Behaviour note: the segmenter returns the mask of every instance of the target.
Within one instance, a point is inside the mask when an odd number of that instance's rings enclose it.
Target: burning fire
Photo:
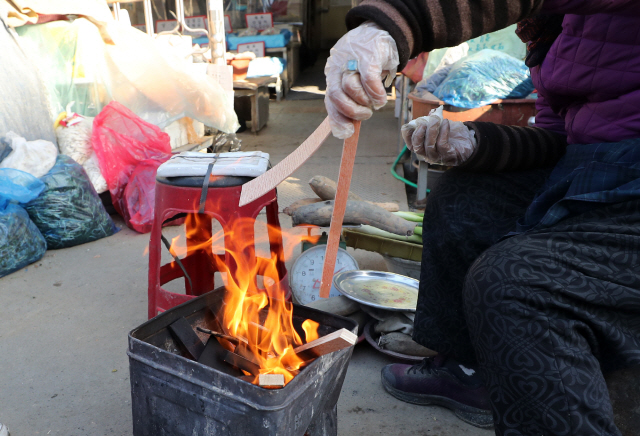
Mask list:
[[[240,218],[235,221],[234,228],[225,233],[222,229],[205,242],[199,233],[201,221],[211,219],[194,214],[188,217],[186,223],[186,239],[203,241],[195,245],[191,243],[187,245],[182,237],[173,238],[170,252],[176,256],[187,255],[196,250],[212,250],[215,269],[222,273],[226,273],[226,296],[217,318],[223,333],[239,339],[246,353],[238,353],[260,365],[260,374],[283,374],[286,384],[297,374],[304,361],[294,352],[294,348],[318,338],[318,323],[308,319],[302,323],[303,337],[294,328],[292,303],[285,300],[285,290],[280,287],[281,276],[278,272],[275,252],[265,262],[256,260],[254,241],[269,241],[268,235],[282,234],[284,248],[296,246],[302,239],[314,240],[318,238],[289,234],[269,225],[267,234],[254,236],[256,220],[249,218]],[[221,344],[230,351],[235,351],[231,342],[220,340]],[[257,276],[263,276],[266,289],[259,289]],[[230,260],[231,268],[224,261],[225,257]],[[222,256],[216,256],[215,253],[226,253]],[[257,376],[253,382],[257,384]]]

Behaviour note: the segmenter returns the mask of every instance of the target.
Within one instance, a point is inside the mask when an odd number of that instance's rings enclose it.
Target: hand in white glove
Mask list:
[[[344,139],[350,137],[354,132],[352,120],[366,120],[372,116],[372,109],[378,109],[386,104],[387,97],[383,77],[387,76],[388,86],[395,77],[399,59],[396,43],[390,35],[372,22],[367,22],[349,32],[341,38],[331,50],[325,69],[327,84],[325,103],[329,116],[333,134],[337,138]],[[347,68],[349,61],[357,61],[357,72],[351,71]]]
[[[457,166],[466,161],[477,147],[475,132],[461,122],[451,121],[443,118],[443,107],[442,106],[431,111],[429,115],[415,119],[401,128],[401,132],[405,142],[418,156],[429,163],[450,166]]]

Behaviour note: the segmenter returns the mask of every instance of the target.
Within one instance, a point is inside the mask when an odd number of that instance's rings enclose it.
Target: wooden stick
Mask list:
[[[298,356],[304,360],[308,360],[309,358],[313,358],[336,351],[355,345],[357,341],[357,336],[350,331],[344,328],[293,349]]]
[[[231,352],[227,351],[223,356],[224,361],[255,376],[259,375],[260,367],[256,364],[241,356]]]
[[[285,383],[284,374],[260,374],[259,376],[258,385],[262,387],[277,388],[284,387]]]
[[[239,202],[239,206],[241,207],[259,198],[272,190],[300,167],[324,142],[331,132],[328,116],[313,133],[295,150],[279,163],[265,173],[243,185]]]
[[[189,358],[193,360],[198,360],[206,345],[201,340],[185,317],[181,317],[168,326],[168,328],[172,334],[178,346],[184,350]]]
[[[329,297],[335,266],[344,216],[349,193],[350,184],[354,166],[361,121],[354,121],[354,134],[345,140],[343,150],[340,167],[335,199],[323,268],[319,295],[323,298]]]

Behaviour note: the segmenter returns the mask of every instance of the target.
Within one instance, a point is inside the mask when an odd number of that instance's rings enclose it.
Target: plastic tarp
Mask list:
[[[213,77],[197,72],[186,59],[172,55],[163,43],[134,28],[113,21],[107,26],[108,34],[115,44],[106,44],[97,27],[85,19],[78,19],[71,22],[60,21],[23,27],[16,29],[37,60],[39,69],[48,73],[46,84],[51,98],[52,116],[62,112],[70,102],[75,101],[73,110],[81,115],[95,117],[110,101],[117,101],[145,120],[162,128],[183,117],[187,116],[226,133],[234,133],[239,127],[234,109],[221,86]]]
[[[285,47],[289,42],[292,35],[290,31],[286,29],[282,29],[279,35],[266,35],[244,36],[240,37],[233,33],[227,34],[226,40],[227,42],[227,50],[237,50],[238,43],[239,44],[258,42],[265,42],[265,48],[278,48]]]
[[[56,163],[50,171],[40,179],[45,185],[44,191],[36,198],[28,203],[25,207],[30,217],[45,238],[48,250],[69,247],[93,241],[112,235],[118,231],[88,178],[82,166],[66,155],[59,155]]]
[[[500,51],[523,61],[526,55],[526,44],[522,42],[515,32],[518,24],[514,24],[504,29],[474,38],[465,42],[467,48],[468,54],[476,53],[482,50],[489,49]],[[450,48],[443,48],[431,51],[423,74],[423,79],[434,73]]]
[[[53,128],[53,120],[46,104],[46,92],[32,59],[17,41],[17,37],[5,26],[4,22],[0,20],[0,84],[0,133],[0,137],[4,137],[10,130],[30,141],[35,140],[46,140],[56,144],[56,139]]]

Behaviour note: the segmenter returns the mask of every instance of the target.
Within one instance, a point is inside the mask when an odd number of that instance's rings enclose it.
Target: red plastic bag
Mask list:
[[[110,102],[94,120],[91,142],[97,156],[101,172],[107,183],[115,209],[125,220],[127,226],[141,233],[150,232],[154,214],[155,180],[157,168],[171,156],[170,137],[156,126],[146,122],[118,102]]]

